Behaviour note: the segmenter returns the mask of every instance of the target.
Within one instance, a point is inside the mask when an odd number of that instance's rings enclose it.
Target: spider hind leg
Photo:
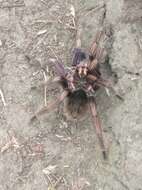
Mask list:
[[[35,113],[33,117],[31,118],[31,122],[32,122],[39,116],[45,113],[49,112],[55,108],[56,106],[62,102],[63,102],[63,101],[67,96],[69,92],[64,90],[60,96],[58,97],[57,98],[57,99],[53,101],[49,104],[48,105],[43,107]]]
[[[100,146],[102,151],[103,157],[106,161],[107,158],[107,153],[105,147],[103,138],[103,134],[101,125],[98,114],[97,113],[96,106],[95,102],[94,97],[91,97],[89,100],[90,110],[92,115],[94,127],[95,127],[97,136],[99,141]]]

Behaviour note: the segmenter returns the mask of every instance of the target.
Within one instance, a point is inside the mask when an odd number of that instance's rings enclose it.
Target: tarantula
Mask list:
[[[103,156],[105,159],[107,156],[103,138],[102,130],[99,118],[97,113],[95,99],[94,94],[99,87],[111,87],[111,84],[106,80],[102,78],[99,67],[100,61],[103,55],[103,49],[102,49],[98,46],[102,33],[103,32],[99,32],[89,50],[90,51],[84,51],[83,49],[79,48],[75,48],[73,52],[73,55],[72,64],[69,68],[65,68],[62,62],[60,61],[56,61],[52,62],[53,67],[55,72],[58,77],[54,80],[57,82],[62,86],[63,91],[61,95],[52,103],[44,107],[36,113],[32,119],[33,119],[37,116],[45,112],[46,112],[52,108],[52,109],[65,100],[65,109],[69,116],[70,116],[74,119],[80,118],[84,115],[86,110],[90,110],[93,120],[94,127],[96,128],[96,132],[99,140],[100,146],[102,150]]]

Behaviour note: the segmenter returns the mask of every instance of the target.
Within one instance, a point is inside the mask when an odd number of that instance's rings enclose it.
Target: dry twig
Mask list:
[[[7,105],[5,100],[4,95],[1,89],[0,90],[0,95],[4,106],[6,106]]]
[[[9,149],[11,148],[15,148],[16,149],[20,148],[20,145],[17,139],[14,135],[10,136],[12,135],[8,134],[9,138],[10,138],[8,142],[2,147],[1,148],[0,152],[3,153]]]
[[[44,85],[44,105],[47,106],[47,85]],[[48,79],[45,71],[43,71],[44,79],[45,84],[47,84]]]
[[[0,6],[0,9],[9,8],[7,9],[12,8],[21,7],[25,7],[25,4],[15,4],[11,5],[4,5]]]

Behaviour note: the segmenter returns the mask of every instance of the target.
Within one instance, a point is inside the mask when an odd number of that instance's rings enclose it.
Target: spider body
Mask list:
[[[88,103],[91,96],[94,96],[94,92],[100,87],[96,86],[89,76],[91,76],[95,78],[100,76],[99,68],[98,67],[94,69],[94,71],[90,69],[89,71],[88,67],[88,63],[91,62],[89,55],[80,48],[75,48],[73,52],[74,52],[74,54],[72,64],[73,67],[71,71],[67,71],[69,72],[64,71],[66,77],[61,76],[61,80],[59,82],[63,88],[63,89],[68,91],[69,93],[66,98],[64,106],[65,104],[64,112],[66,116],[70,119],[79,119],[77,120],[84,119],[84,118],[88,109]],[[83,69],[82,70],[86,69],[85,73],[83,72],[79,74],[79,69]]]

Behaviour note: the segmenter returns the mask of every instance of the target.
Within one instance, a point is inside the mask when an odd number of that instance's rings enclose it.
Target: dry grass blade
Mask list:
[[[85,9],[86,12],[88,13],[84,14],[84,16],[87,16],[93,12],[99,11],[100,9],[104,8],[104,3],[103,5],[95,6],[96,7],[91,7],[86,9],[86,6]],[[83,12],[83,11],[82,10],[82,12]]]
[[[11,5],[4,5],[0,6],[0,9],[8,8],[8,9],[12,8],[21,7],[25,7],[25,4],[15,4]]]
[[[42,170],[44,174],[49,175],[55,172],[57,167],[57,165],[50,165]]]
[[[12,147],[12,142],[10,141],[6,143],[1,149],[1,153],[3,153],[8,150],[8,149]]]
[[[81,37],[82,29],[80,27],[77,31],[76,38],[76,47],[79,48],[81,47]]]
[[[49,186],[47,190],[56,190],[54,186],[50,185]]]
[[[72,187],[71,190],[82,190],[86,187],[84,186],[90,186],[90,183],[84,178],[80,178],[76,181],[75,182]]]
[[[44,106],[47,106],[47,84],[46,86],[48,79],[45,71],[43,71],[44,81],[45,85],[44,86]]]
[[[49,188],[48,186],[48,190],[55,190],[57,186],[58,186],[60,182],[63,178],[63,176],[60,177],[56,179],[56,180],[53,184],[52,179],[52,175],[53,177],[56,172],[57,166],[58,165],[50,165],[44,169],[43,168],[43,172],[47,177],[50,183]]]
[[[73,5],[71,5],[70,9],[70,13],[75,19],[75,9]]]
[[[110,93],[108,88],[105,88],[106,93],[110,98]]]
[[[0,93],[1,99],[3,103],[4,106],[6,106],[6,102],[4,96],[4,95],[1,89],[0,88]]]
[[[46,29],[44,30],[40,30],[37,34],[37,36],[44,34],[48,31]]]
[[[19,147],[20,149],[20,145],[16,137],[12,136],[11,142],[12,142],[14,148],[18,149]]]
[[[56,59],[56,60],[60,61],[61,60],[57,55],[54,50],[54,49],[49,46],[47,48],[49,49]]]
[[[10,140],[1,148],[1,153],[3,153],[7,151],[8,149],[13,148],[17,149],[20,148],[20,145],[16,137],[14,136],[9,136]]]

